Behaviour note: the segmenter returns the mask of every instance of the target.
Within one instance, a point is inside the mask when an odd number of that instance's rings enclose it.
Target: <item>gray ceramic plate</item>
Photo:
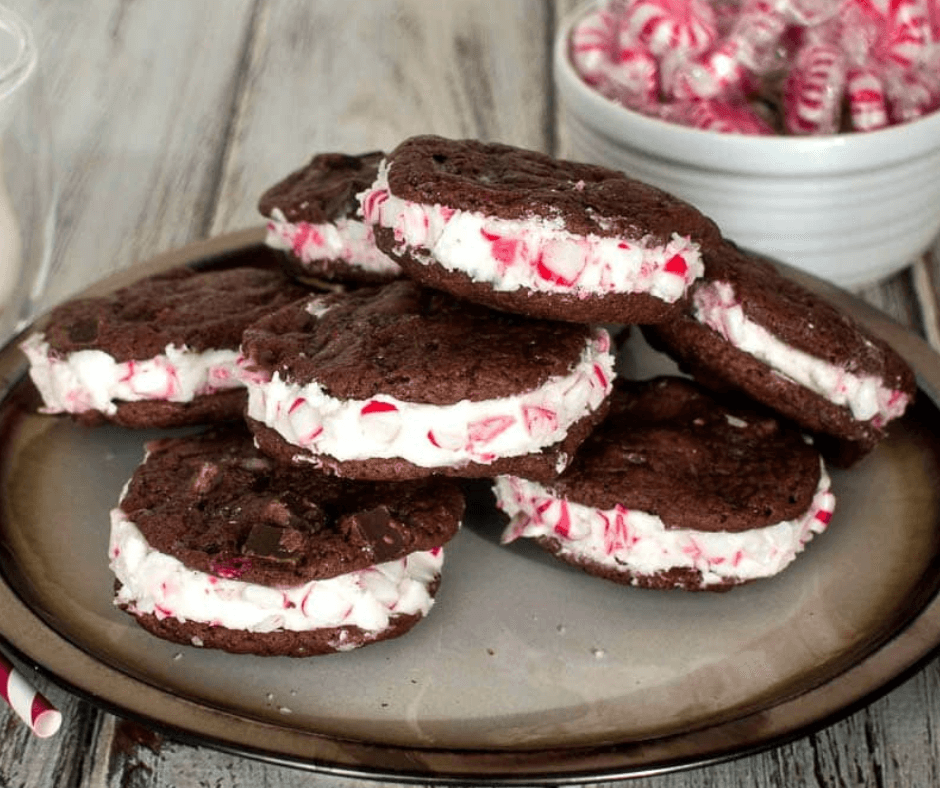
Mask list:
[[[917,369],[921,391],[918,403],[877,450],[852,471],[833,474],[839,504],[830,529],[779,577],[718,595],[653,592],[620,587],[567,568],[529,545],[499,546],[497,518],[485,495],[474,498],[465,527],[447,550],[444,580],[434,611],[406,637],[346,654],[303,660],[236,656],[165,643],[148,635],[111,604],[112,583],[106,560],[108,514],[152,433],[80,428],[67,419],[35,415],[23,359],[13,345],[0,352],[0,496],[0,632],[18,652],[72,690],[103,706],[190,740],[272,761],[341,774],[446,782],[543,783],[608,779],[724,759],[776,744],[847,714],[917,668],[940,642],[940,482],[939,359],[925,344],[847,295],[810,281],[896,346]],[[254,230],[187,247],[92,288],[99,292],[158,269],[252,249],[261,236]],[[662,360],[647,351],[628,359],[629,374],[657,372]]]

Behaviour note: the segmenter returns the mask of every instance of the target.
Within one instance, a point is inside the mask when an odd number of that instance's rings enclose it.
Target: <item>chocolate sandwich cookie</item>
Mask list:
[[[698,246],[719,238],[717,226],[690,205],[658,189],[606,168],[556,159],[540,153],[501,144],[420,136],[402,142],[380,166],[375,183],[360,196],[365,220],[375,225],[376,243],[419,282],[492,307],[548,319],[604,323],[653,323],[669,318],[703,268]]]
[[[623,584],[659,589],[722,590],[756,579],[775,575],[792,562],[810,538],[826,529],[835,506],[829,479],[818,452],[795,427],[758,407],[726,406],[689,379],[666,376],[640,382],[617,380],[608,417],[584,443],[569,468],[549,485],[502,475],[493,483],[498,505],[511,519],[502,536],[505,544],[522,537],[531,538],[559,558],[590,573]]]
[[[314,156],[306,166],[293,172],[266,191],[259,200],[259,212],[268,219],[266,241],[268,246],[283,251],[287,271],[303,279],[313,278],[342,283],[377,284],[402,276],[399,266],[375,246],[372,227],[362,221],[357,195],[374,181],[383,152],[372,152],[355,156],[338,153],[325,153]]]
[[[902,415],[916,393],[916,380],[911,368],[890,346],[833,305],[781,274],[768,262],[726,243],[706,252],[706,276],[694,285],[687,310],[677,320],[643,330],[650,344],[674,358],[684,370],[712,389],[740,391],[788,417],[839,451],[827,451],[827,457],[844,465],[869,452],[885,434],[888,423]]]
[[[250,327],[243,336],[243,375],[249,390],[248,421],[262,450],[283,461],[320,467],[343,476],[378,479],[405,479],[436,473],[467,477],[489,476],[502,471],[548,479],[560,470],[603,414],[614,373],[608,333],[601,328],[527,318],[468,303],[403,279],[381,287],[318,296],[292,305]]]
[[[129,427],[169,427],[241,418],[246,400],[244,387],[235,372],[243,328],[272,311],[311,292],[264,259],[265,265],[244,265],[200,271],[183,267],[140,280],[107,296],[72,300],[53,310],[44,329],[28,337],[21,347],[30,361],[29,374],[43,398],[45,413],[68,413],[85,423],[108,421]]]
[[[157,637],[240,653],[299,656],[342,651],[403,634],[430,611],[439,582],[443,557],[442,546],[457,533],[464,510],[463,494],[455,481],[440,478],[395,484],[351,481],[280,464],[258,452],[245,425],[230,425],[193,436],[169,438],[148,444],[146,458],[134,473],[111,517],[110,564],[117,580],[117,603]]]

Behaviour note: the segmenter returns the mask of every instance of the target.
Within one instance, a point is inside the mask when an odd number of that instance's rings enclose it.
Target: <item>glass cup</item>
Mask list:
[[[20,15],[0,4],[0,344],[4,344],[37,314],[51,269],[55,205],[49,120],[38,65],[38,52],[30,27]]]

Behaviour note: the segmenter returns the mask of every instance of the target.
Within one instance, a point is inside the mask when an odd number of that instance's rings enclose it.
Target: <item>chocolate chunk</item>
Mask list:
[[[407,542],[401,531],[401,524],[396,522],[385,505],[381,505],[372,509],[354,514],[343,519],[340,525],[341,529],[351,534],[369,546],[377,564],[390,560],[406,547]]]
[[[241,550],[245,555],[271,561],[297,563],[301,557],[300,553],[287,547],[284,542],[297,544],[297,539],[287,534],[299,535],[295,530],[268,523],[255,523],[251,528]]]

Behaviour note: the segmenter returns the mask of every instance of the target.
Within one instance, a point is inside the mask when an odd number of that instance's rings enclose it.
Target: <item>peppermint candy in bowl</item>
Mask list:
[[[717,222],[727,238],[843,286],[863,285],[900,271],[928,250],[940,231],[940,0],[654,0],[610,0],[577,8],[560,26],[554,49],[554,75],[561,101],[564,156],[613,167],[686,199]]]

